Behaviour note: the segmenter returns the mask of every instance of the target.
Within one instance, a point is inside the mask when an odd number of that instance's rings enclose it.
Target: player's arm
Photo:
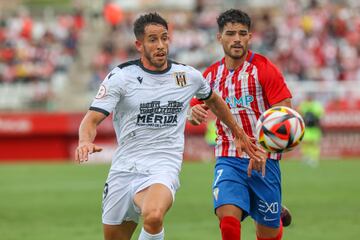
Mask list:
[[[264,158],[263,152],[257,145],[253,143],[253,141],[238,124],[234,118],[228,107],[222,98],[215,93],[213,93],[210,97],[204,101],[206,105],[217,117],[221,121],[227,125],[230,129],[235,137],[234,141],[237,148],[240,153],[244,151],[249,155],[251,159],[253,159],[258,163],[265,166],[266,158]]]
[[[190,103],[190,106],[187,118],[190,123],[194,125],[199,125],[207,119],[208,115],[208,114],[207,110],[209,109],[204,102],[205,101],[198,100],[197,98],[193,98]]]
[[[287,107],[292,108],[292,105],[291,98],[287,98],[279,102],[272,105],[272,107],[279,106],[283,106]]]
[[[96,134],[96,129],[99,124],[106,118],[105,114],[100,112],[89,110],[83,118],[79,128],[79,142],[75,152],[75,160],[81,163],[88,160],[88,154],[89,154],[102,151],[102,148],[94,144],[93,141],[95,140]]]
[[[208,118],[208,112],[209,108],[206,105],[203,100],[200,100],[196,98],[193,98],[190,102],[190,106],[189,111],[187,117],[190,123],[194,125],[199,125],[203,122]],[[209,83],[209,80],[207,80],[207,76],[208,78],[210,73],[211,75],[214,68],[210,67],[206,69],[202,75],[205,82]]]

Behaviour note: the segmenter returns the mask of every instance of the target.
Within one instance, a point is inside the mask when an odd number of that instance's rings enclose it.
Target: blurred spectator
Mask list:
[[[85,23],[81,10],[77,10],[73,13],[64,13],[45,19],[39,15],[33,16],[25,8],[20,7],[14,15],[3,15],[0,21],[0,87],[4,86],[4,83],[14,85],[14,89],[13,96],[7,97],[23,98],[24,109],[29,108],[49,109],[52,108],[51,103],[54,96],[52,87],[53,83],[53,78],[56,74],[59,80],[59,74],[66,75],[78,52],[78,47],[79,35],[84,27]],[[23,84],[22,91],[17,91],[19,84]],[[1,108],[7,107],[7,103],[1,103]]]
[[[306,127],[306,131],[300,147],[302,155],[303,161],[313,167],[318,166],[320,158],[320,146],[322,135],[322,133],[320,121],[324,114],[324,108],[322,104],[316,100],[312,94],[308,94],[306,99],[299,106],[299,112],[303,117]]]
[[[268,9],[254,9],[254,18],[256,18],[255,33],[252,41],[254,50],[267,55],[281,68],[287,78],[302,81],[310,80],[327,81],[360,80],[360,13],[348,6],[346,2],[322,1],[313,0],[309,2],[291,0],[283,2],[285,11],[279,11],[276,7]],[[201,69],[219,57],[214,37],[216,29],[216,16],[221,9],[204,4],[205,1],[197,0],[193,12],[169,10],[167,14],[169,22],[173,24],[171,57],[178,61]],[[126,44],[115,51],[129,51],[133,42],[126,40]],[[117,30],[120,36],[126,36],[131,29],[125,26]],[[130,14],[124,14],[124,22],[132,22],[134,17]],[[116,52],[113,56],[117,56]]]
[[[284,1],[280,11],[279,6],[249,9],[253,19],[256,19],[253,29],[252,49],[268,56],[275,64],[279,66],[287,79],[297,81],[306,81],[311,80],[333,82],[337,81],[360,80],[360,14],[359,5],[349,5],[351,1],[303,1],[289,0]],[[81,44],[80,35],[86,24],[84,15],[81,7],[77,6],[73,12],[65,12],[46,19],[39,16],[35,16],[22,8],[14,15],[0,15],[0,84],[4,82],[10,83],[40,81],[51,82],[51,78],[56,74],[67,74],[71,65],[82,58],[77,58]],[[172,45],[169,56],[176,61],[191,65],[201,70],[223,55],[215,37],[217,32],[216,17],[222,9],[221,1],[213,0],[214,4],[208,4],[208,1],[196,0],[193,11],[174,9],[157,9],[169,20]],[[138,58],[134,46],[132,23],[141,11],[126,11],[110,0],[105,0],[103,12],[98,13],[109,27],[105,30],[101,29],[101,35],[95,37],[100,40],[98,53],[90,55],[93,59],[90,70],[91,76],[89,83],[89,89],[96,89],[109,70],[128,59]]]
[[[75,57],[77,52],[78,35],[85,24],[81,17],[80,12],[76,12],[74,15],[68,14],[59,15],[59,17],[52,22],[47,22],[42,19],[34,19],[26,14],[15,15],[0,21],[0,67],[4,70],[0,72],[0,80],[7,82],[16,82],[20,81],[24,82],[38,80],[49,81],[53,74],[58,70],[67,70],[69,64],[72,64],[69,61],[64,64],[63,60],[65,56]]]
[[[103,9],[104,18],[111,26],[113,30],[115,30],[123,20],[123,14],[122,10],[118,4],[114,3],[111,1],[105,1],[104,10]]]

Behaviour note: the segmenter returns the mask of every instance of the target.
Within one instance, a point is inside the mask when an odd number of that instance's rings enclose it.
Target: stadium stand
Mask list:
[[[9,110],[25,110],[29,109],[52,110],[72,108],[71,110],[84,109],[89,100],[85,96],[92,96],[108,71],[120,63],[138,57],[133,45],[132,22],[141,11],[124,6],[120,6],[113,11],[120,17],[110,20],[111,16],[107,11],[101,12],[103,1],[96,1],[98,10],[83,6],[64,12],[44,11],[36,14],[23,7],[13,7],[9,14],[0,16],[0,92],[6,92],[0,98],[0,109]],[[355,1],[286,1],[282,8],[286,10],[280,12],[277,5],[269,6],[263,1],[248,2],[247,8],[256,7],[250,10],[254,19],[252,49],[269,57],[282,69],[288,81],[328,81],[335,82],[360,80],[360,23],[359,4]],[[221,56],[221,50],[216,41],[216,15],[227,6],[233,7],[246,5],[230,1],[211,1],[187,1],[194,3],[192,8],[179,7],[169,8],[164,5],[158,7],[147,2],[142,7],[148,4],[150,10],[156,8],[170,20],[172,32],[171,58],[196,67],[201,70]]]
[[[284,10],[280,12],[278,7],[268,8],[257,8],[252,11],[255,25],[253,29],[254,35],[252,48],[256,51],[263,53],[280,65],[282,69],[289,78],[301,81],[307,80],[330,81],[360,79],[359,61],[360,57],[360,12],[348,7],[345,2],[323,1],[312,1],[303,5],[300,1],[285,1]],[[196,7],[194,11],[170,11],[167,15],[173,25],[172,46],[172,56],[179,61],[202,69],[221,55],[215,39],[216,28],[215,17],[223,9],[205,5]],[[104,45],[110,46],[112,59],[108,59],[101,64],[108,68],[112,68],[116,63],[134,57],[133,42],[131,38],[131,24],[136,15],[130,13],[123,22],[116,29],[112,29],[103,40]],[[102,56],[109,48],[102,47],[98,55]]]
[[[360,132],[357,123],[360,110],[360,92],[357,87],[360,81],[360,2],[352,0],[337,1],[323,0],[299,1],[291,0],[287,1],[275,0],[270,2],[263,0],[245,0],[241,1],[225,0],[197,0],[139,1],[115,0],[120,4],[109,12],[103,11],[109,1],[95,0],[71,1],[58,1],[69,3],[65,8],[54,7],[50,4],[35,9],[23,4],[21,0],[14,0],[6,3],[0,1],[0,121],[10,113],[29,112],[83,112],[87,109],[101,82],[111,69],[121,63],[138,57],[134,44],[132,25],[135,18],[141,13],[156,10],[169,20],[172,43],[170,54],[172,59],[195,67],[200,70],[222,57],[222,51],[216,39],[217,26],[215,18],[225,8],[233,7],[246,8],[254,21],[253,30],[252,49],[269,57],[282,70],[293,93],[295,106],[302,101],[307,92],[313,92],[325,106],[328,112],[323,121],[328,127],[329,137],[325,137],[324,144],[327,149],[335,149],[332,136],[342,135],[347,142],[359,143]],[[116,18],[110,19],[112,15],[111,11],[115,11]],[[346,134],[340,127],[349,130]],[[351,132],[357,139],[347,133]],[[6,135],[9,130],[4,128]],[[339,153],[345,152],[340,148]]]
[[[40,109],[51,110],[49,103],[57,89],[59,82],[63,80],[68,73],[70,68],[77,56],[78,42],[79,36],[84,26],[84,20],[79,10],[74,13],[63,13],[45,17],[34,16],[25,8],[20,8],[15,10],[14,15],[4,16],[0,17],[0,91],[6,93],[0,99],[0,108],[8,110],[27,109]]]

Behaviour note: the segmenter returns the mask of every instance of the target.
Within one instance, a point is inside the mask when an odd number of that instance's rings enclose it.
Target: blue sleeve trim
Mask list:
[[[252,54],[249,60],[249,63],[251,63],[254,57],[255,53],[253,51]]]

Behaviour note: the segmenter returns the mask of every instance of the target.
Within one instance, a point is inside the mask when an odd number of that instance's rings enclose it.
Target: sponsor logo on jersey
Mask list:
[[[147,103],[140,103],[140,114],[138,114],[137,119],[136,125],[141,126],[147,126],[152,127],[159,128],[163,127],[176,126],[178,121],[178,117],[177,115],[183,108],[183,103],[175,101],[168,101],[167,105],[160,106],[160,101],[154,101]]]
[[[96,99],[100,99],[106,95],[106,87],[102,84],[101,84],[97,93],[95,97]]]
[[[138,76],[137,79],[138,80],[140,84],[142,84],[143,78],[143,77]]]
[[[244,95],[246,96],[242,96],[239,98],[234,97],[236,96],[231,97],[227,97],[225,100],[227,104],[229,104],[231,108],[235,108],[250,107],[250,104],[254,101],[254,97],[251,95]]]
[[[181,87],[182,87],[186,86],[187,82],[186,81],[186,73],[184,72],[176,72],[175,71],[174,76],[176,80],[176,84]]]

